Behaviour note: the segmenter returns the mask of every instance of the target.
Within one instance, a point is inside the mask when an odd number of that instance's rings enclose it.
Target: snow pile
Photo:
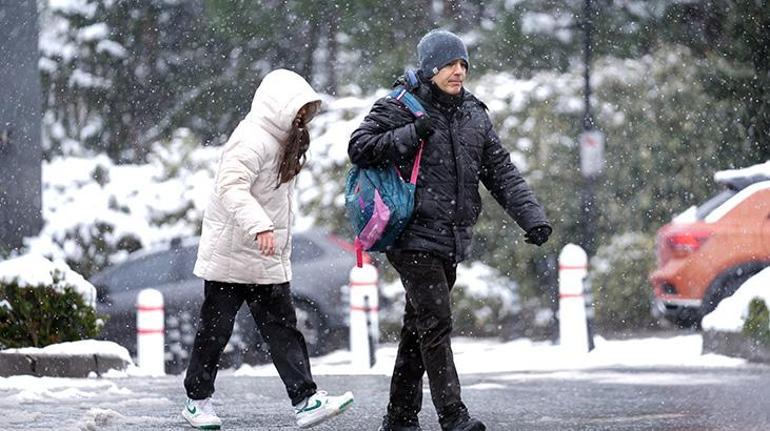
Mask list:
[[[22,375],[24,376],[13,376],[6,378],[0,378],[0,391],[6,391],[16,389],[23,390],[13,396],[13,400],[5,399],[19,403],[27,403],[40,402],[52,400],[91,399],[98,396],[94,391],[103,392],[114,394],[119,393],[126,394],[126,389],[119,388],[115,383],[105,379],[89,379],[38,377]]]
[[[50,286],[58,292],[63,292],[65,287],[70,286],[83,297],[85,303],[92,307],[96,306],[96,288],[77,273],[72,270],[62,259],[51,261],[37,254],[28,254],[20,257],[14,258],[0,262],[0,282],[11,284],[15,279],[19,286],[26,287]],[[6,300],[0,302],[0,306],[11,307]]]
[[[770,268],[766,268],[748,280],[731,296],[722,300],[714,311],[704,317],[702,321],[702,326],[704,330],[710,330],[728,332],[741,332],[748,315],[749,303],[755,298],[762,299],[769,307],[770,305],[770,272]]]

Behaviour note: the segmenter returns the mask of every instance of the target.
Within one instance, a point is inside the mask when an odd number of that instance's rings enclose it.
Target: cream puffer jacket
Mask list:
[[[239,124],[224,146],[217,173],[214,191],[204,212],[202,231],[194,274],[204,280],[250,284],[273,284],[291,281],[291,227],[293,215],[292,205],[294,180],[277,187],[278,175],[277,169],[282,147],[289,134],[292,122],[299,110],[307,103],[320,102],[320,97],[303,78],[294,72],[279,69],[269,73],[262,81],[255,93],[250,113]],[[266,256],[261,253],[255,240],[257,233],[274,230],[276,245],[275,255]]]

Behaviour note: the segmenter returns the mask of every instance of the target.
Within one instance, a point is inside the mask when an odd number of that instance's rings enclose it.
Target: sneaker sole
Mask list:
[[[318,418],[311,422],[302,425],[298,425],[300,429],[305,429],[313,427],[320,424],[325,421],[339,415],[345,411],[354,403],[354,399],[352,398],[340,405],[337,409],[328,411],[328,414]]]
[[[343,412],[349,407],[353,404],[354,400],[355,399],[351,399],[340,405],[337,415]]]
[[[187,421],[190,426],[196,429],[205,430],[219,430],[221,429],[221,425],[197,425],[193,424],[192,420],[183,411],[182,415],[185,420]]]

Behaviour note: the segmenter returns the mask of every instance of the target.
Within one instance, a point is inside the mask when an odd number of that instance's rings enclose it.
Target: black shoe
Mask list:
[[[460,415],[454,420],[445,425],[442,424],[442,431],[486,431],[486,426],[479,420],[471,417],[466,413]]]
[[[391,420],[388,415],[385,415],[381,425],[378,429],[378,431],[421,431],[418,420],[416,417],[412,420],[410,420],[406,423],[398,423]]]

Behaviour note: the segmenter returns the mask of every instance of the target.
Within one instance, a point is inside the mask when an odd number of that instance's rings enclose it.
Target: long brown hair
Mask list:
[[[310,138],[307,128],[307,124],[314,115],[318,105],[316,102],[305,104],[300,110],[292,122],[292,126],[287,139],[283,147],[282,157],[279,162],[278,169],[278,183],[276,189],[281,185],[290,181],[300,172],[306,161],[306,153],[309,147]]]

